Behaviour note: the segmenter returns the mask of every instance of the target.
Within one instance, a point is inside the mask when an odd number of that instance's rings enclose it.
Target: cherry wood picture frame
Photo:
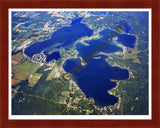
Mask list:
[[[1,55],[0,62],[0,128],[45,128],[76,128],[87,128],[94,127],[99,128],[101,127],[106,128],[110,127],[115,128],[122,128],[126,127],[128,128],[132,127],[149,128],[159,128],[160,126],[160,81],[160,51],[159,53],[160,44],[159,40],[160,34],[159,32],[160,28],[160,1],[158,0],[100,0],[39,0],[41,1],[35,0],[13,0],[15,1],[7,0],[0,0],[0,57]],[[99,8],[110,9],[115,8],[119,9],[134,8],[144,8],[144,9],[148,8],[152,9],[152,67],[152,106],[152,119],[150,120],[111,120],[53,120],[9,120],[8,117],[9,108],[8,99],[9,99],[8,92],[8,66],[9,60],[8,56],[9,36],[9,21],[8,23],[9,8],[67,8]]]

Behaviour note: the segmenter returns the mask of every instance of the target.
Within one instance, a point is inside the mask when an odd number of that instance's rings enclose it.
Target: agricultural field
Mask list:
[[[33,87],[34,87],[34,86],[38,81],[41,77],[42,75],[43,74],[33,73],[34,74],[30,75],[29,84],[28,86]]]
[[[35,74],[34,73],[37,71],[40,66],[41,65],[33,63],[30,61],[26,61],[18,65],[16,69],[13,73],[13,81],[14,81],[13,85],[18,84],[20,81],[25,80],[32,74],[33,74],[35,75],[32,76],[36,75],[35,76],[34,80],[35,79],[36,80],[35,83],[36,83],[38,79],[39,79],[41,75],[39,74]],[[32,82],[31,82],[30,86],[34,86],[34,82]],[[33,78],[30,80],[32,81]]]

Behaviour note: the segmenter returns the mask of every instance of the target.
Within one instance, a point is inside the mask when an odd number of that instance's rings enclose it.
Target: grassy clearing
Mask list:
[[[70,92],[66,91],[64,91],[60,94],[65,97],[69,97],[70,96]]]
[[[43,74],[33,73],[32,77],[29,79],[29,85],[27,86],[33,87],[34,87],[34,86],[38,81],[41,77],[42,75]]]
[[[56,68],[54,68],[48,76],[46,80],[49,81],[47,80],[52,80],[54,78],[59,78],[60,76],[60,74]]]
[[[12,56],[12,59],[17,61],[21,61],[23,57],[21,53],[17,53],[17,54]]]
[[[35,82],[30,82],[33,84],[30,84],[30,86],[34,86],[36,82],[40,79],[41,75],[42,74],[37,74],[35,73],[38,69],[40,66],[39,64],[36,64],[29,61],[26,61],[22,63],[23,64],[18,65],[16,71],[19,71],[17,72],[16,73],[16,74],[14,78],[15,79],[19,81],[24,80],[25,80],[30,76],[28,75],[33,74],[33,76],[36,76],[36,78],[33,78]],[[15,83],[17,83],[16,81]]]
[[[16,74],[15,79],[19,80],[23,80],[27,79],[27,76],[18,74]]]

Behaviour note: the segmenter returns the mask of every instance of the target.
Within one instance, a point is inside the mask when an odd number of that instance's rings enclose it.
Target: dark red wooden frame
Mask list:
[[[0,62],[0,128],[24,128],[28,127],[32,128],[44,128],[42,127],[48,128],[55,127],[55,128],[59,127],[63,128],[70,127],[68,128],[77,127],[83,128],[85,127],[89,128],[90,127],[117,127],[121,128],[128,127],[137,127],[148,128],[146,127],[155,128],[159,128],[160,126],[160,92],[159,94],[160,88],[160,72],[159,63],[160,65],[159,41],[160,19],[158,18],[160,15],[160,0],[40,0],[42,1],[34,0],[13,0],[15,1],[7,0],[0,0],[0,57],[1,55]],[[9,120],[8,117],[8,33],[8,8],[151,8],[152,10],[152,120]]]

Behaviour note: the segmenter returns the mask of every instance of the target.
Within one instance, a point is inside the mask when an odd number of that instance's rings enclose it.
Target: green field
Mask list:
[[[14,42],[16,43],[12,43],[12,48],[16,47],[14,48],[16,48],[22,44],[20,43]]]
[[[35,63],[33,63],[29,61],[25,61],[25,62],[17,66],[17,69],[20,70],[19,74],[24,75],[30,75],[28,74],[32,73],[36,72],[40,65]]]
[[[64,91],[60,94],[65,97],[69,97],[70,95],[69,96],[70,92],[68,91]]]
[[[38,69],[40,66],[39,64],[36,64],[29,61],[26,61],[21,64],[17,66],[18,73],[15,75],[14,79],[22,81],[20,80],[24,80],[28,78],[30,74],[34,74],[32,75],[36,78],[34,78],[36,82],[40,79],[41,75],[42,74],[37,74],[35,73]],[[32,84],[29,86],[34,86],[34,83],[33,85],[34,81],[33,83],[31,81]]]
[[[41,77],[42,75],[43,74],[34,73],[33,72],[32,77],[29,81],[29,85],[27,86],[33,87],[34,87],[34,86],[38,81]]]

